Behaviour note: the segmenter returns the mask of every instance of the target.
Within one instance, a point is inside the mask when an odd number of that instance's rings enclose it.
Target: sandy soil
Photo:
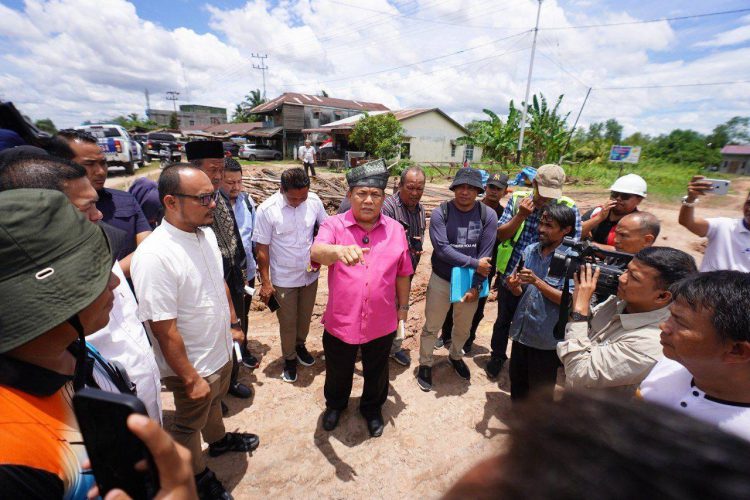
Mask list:
[[[352,399],[337,429],[330,433],[321,430],[320,417],[325,407],[322,391],[325,365],[322,354],[320,317],[328,300],[325,269],[321,276],[312,327],[307,344],[317,363],[310,368],[300,367],[298,381],[292,385],[280,380],[282,366],[277,320],[267,309],[256,306],[250,315],[251,350],[262,359],[260,368],[252,371],[243,368],[241,380],[255,389],[256,395],[251,400],[225,399],[231,410],[225,421],[228,430],[252,431],[260,435],[261,445],[252,455],[232,454],[214,459],[208,457],[208,463],[236,498],[256,498],[261,496],[347,498],[426,498],[439,496],[464,472],[481,458],[495,453],[502,448],[506,432],[504,422],[510,410],[509,385],[505,367],[498,381],[488,381],[482,369],[488,358],[492,325],[497,313],[497,302],[488,303],[472,354],[466,361],[472,372],[471,383],[459,379],[449,367],[446,349],[437,350],[433,376],[435,389],[427,394],[419,390],[415,381],[416,362],[408,369],[391,362],[391,386],[388,400],[383,409],[386,427],[382,438],[371,439],[357,409],[362,387],[361,373],[355,375]],[[663,225],[658,244],[675,246],[700,258],[701,239],[690,234],[676,223],[679,204],[658,204],[645,200],[641,207],[660,216]],[[407,338],[403,344],[416,360],[418,353],[418,332],[423,322],[424,292],[429,275],[429,254],[432,250],[428,244],[414,282]],[[728,196],[704,202],[698,211],[703,216],[737,216],[750,182],[745,179],[733,182],[734,192]],[[607,196],[604,191],[584,187],[571,191],[582,209],[589,208]],[[166,420],[170,420],[173,407],[171,394],[164,392],[163,397]],[[129,181],[121,176],[116,184]]]

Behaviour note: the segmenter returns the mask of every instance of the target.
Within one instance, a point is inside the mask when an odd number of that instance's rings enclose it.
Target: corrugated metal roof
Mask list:
[[[327,97],[314,96],[298,93],[285,93],[280,96],[266,103],[260,105],[252,109],[250,113],[260,113],[272,111],[284,103],[295,105],[317,105],[323,107],[329,107],[365,111],[387,111],[388,109],[384,104],[368,102],[342,99]]]
[[[208,126],[201,129],[205,132],[225,135],[235,135],[233,134],[243,135],[252,130],[262,127],[263,122],[246,122],[242,123],[227,123]]]
[[[732,155],[750,155],[750,145],[727,145],[721,149],[721,154]]]
[[[393,111],[378,111],[367,113],[370,115],[377,115],[385,113],[392,113],[399,122],[429,112],[436,112],[460,128],[466,133],[468,133],[464,127],[438,108],[415,108],[413,109],[405,109]],[[328,123],[317,128],[311,129],[304,129],[302,133],[329,133],[334,130],[348,130],[353,128],[354,124],[362,118],[365,114],[359,114],[346,118]]]

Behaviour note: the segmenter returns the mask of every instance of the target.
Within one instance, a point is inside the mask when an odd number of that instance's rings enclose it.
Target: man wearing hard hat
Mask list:
[[[610,188],[610,199],[601,205],[589,211],[582,216],[582,238],[589,238],[606,249],[614,250],[615,238],[615,231],[619,221],[624,217],[638,210],[638,206],[647,195],[647,184],[643,178],[635,174],[627,174],[617,179]]]

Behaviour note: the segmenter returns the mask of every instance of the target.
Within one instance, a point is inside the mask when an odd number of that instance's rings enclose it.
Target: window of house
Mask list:
[[[210,118],[211,125],[212,124],[218,124],[220,123],[218,118]]]
[[[195,120],[189,120],[189,125],[194,126],[195,124]]]
[[[455,157],[456,153],[456,146],[455,144],[451,144],[451,152],[450,156],[453,157]]]
[[[473,145],[467,145],[465,146],[464,157],[465,162],[466,160],[473,161],[474,147]]]
[[[401,157],[406,159],[410,158],[410,143],[402,143],[401,146]]]
[[[316,120],[319,120],[320,118],[320,112],[318,111],[313,111],[312,114],[312,118]]]

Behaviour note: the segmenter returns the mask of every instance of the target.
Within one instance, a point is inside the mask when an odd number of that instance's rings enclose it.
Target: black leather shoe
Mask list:
[[[337,409],[327,408],[324,413],[322,418],[323,422],[323,428],[327,431],[331,431],[335,429],[338,424],[342,411]]]
[[[384,428],[384,424],[382,416],[377,415],[370,417],[364,417],[366,418],[368,430],[372,438],[373,437],[379,437],[382,435]]]
[[[239,382],[235,382],[230,385],[228,392],[233,396],[244,399],[247,399],[253,396],[253,390],[249,387]]]

